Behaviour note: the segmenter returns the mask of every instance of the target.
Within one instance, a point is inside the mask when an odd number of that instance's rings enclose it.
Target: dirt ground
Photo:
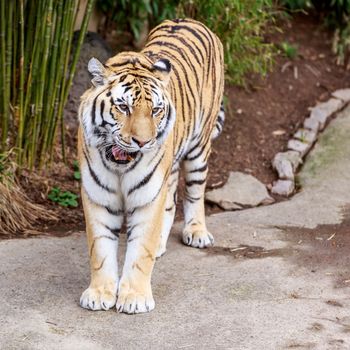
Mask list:
[[[299,127],[308,114],[308,108],[320,101],[326,100],[335,89],[349,87],[350,72],[335,64],[335,58],[330,49],[332,34],[313,15],[298,15],[278,25],[282,31],[270,34],[268,41],[278,45],[286,41],[297,48],[297,57],[292,60],[279,54],[271,72],[264,78],[256,76],[249,76],[246,88],[227,86],[225,93],[227,97],[226,120],[222,135],[214,142],[213,151],[209,162],[210,168],[207,188],[219,187],[225,182],[230,171],[240,171],[251,174],[266,184],[271,184],[277,177],[271,166],[271,160],[276,153],[285,150],[288,139]],[[64,235],[74,230],[83,228],[83,216],[81,204],[77,209],[61,208],[47,200],[48,192],[54,185],[79,194],[79,182],[73,179],[73,161],[76,157],[76,138],[73,130],[67,140],[69,168],[59,162],[41,175],[23,174],[21,183],[30,198],[37,203],[41,203],[50,209],[55,211],[60,218],[59,223],[49,223],[43,220],[37,224],[38,231],[55,232],[55,234]],[[220,210],[207,205],[207,215]],[[180,206],[184,182],[180,182]],[[182,218],[181,210],[177,211],[177,220]]]

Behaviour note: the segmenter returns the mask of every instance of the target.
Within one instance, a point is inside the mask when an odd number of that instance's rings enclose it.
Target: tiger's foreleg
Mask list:
[[[175,165],[169,177],[166,204],[165,210],[164,214],[163,225],[160,244],[156,256],[157,258],[161,257],[166,251],[166,247],[168,238],[174,221],[176,209],[177,199],[177,191],[179,172],[179,166]]]
[[[132,210],[132,213],[128,214],[127,237],[127,248],[122,275],[119,285],[117,302],[116,307],[118,312],[133,313],[140,313],[150,311],[155,307],[151,286],[151,276],[155,261],[157,250],[160,243],[166,199],[166,186],[163,186],[156,200],[138,209]]]
[[[88,197],[84,189],[82,189],[82,198],[84,209],[90,261],[91,277],[91,281],[89,286],[82,294],[80,300],[80,306],[93,310],[107,310],[114,306],[116,302],[116,298],[118,281],[117,251],[119,234],[123,220],[123,214],[93,203]]]
[[[213,245],[214,241],[213,237],[206,227],[205,219],[204,198],[206,181],[208,170],[207,162],[210,152],[210,141],[208,143],[191,151],[184,159],[184,165],[186,185],[184,204],[184,218],[185,224],[183,232],[183,240],[184,244],[189,245],[193,247],[204,248],[208,246]]]

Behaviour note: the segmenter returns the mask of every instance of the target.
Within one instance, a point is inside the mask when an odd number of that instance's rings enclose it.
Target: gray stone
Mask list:
[[[271,192],[274,194],[281,195],[279,196],[284,196],[288,197],[289,196],[293,193],[295,188],[295,184],[293,180],[277,180],[277,181],[273,183],[273,186]]]
[[[288,141],[288,149],[291,150],[299,152],[301,158],[302,158],[307,154],[310,149],[312,145],[308,143],[300,141],[301,140],[299,140],[292,139]]]
[[[227,210],[240,209],[247,207],[253,207],[262,204],[268,204],[274,201],[272,197],[270,197],[264,184],[263,184],[251,175],[246,174],[239,172],[231,172],[227,182],[223,187],[207,192],[204,198],[209,202],[214,203]]]
[[[315,131],[307,129],[300,129],[294,134],[294,138],[299,140],[303,142],[306,142],[312,144],[317,140],[317,134]]]
[[[348,88],[346,89],[342,89],[336,90],[336,91],[332,93],[332,96],[345,102],[346,103],[350,101],[350,89]]]
[[[277,171],[280,179],[288,179],[293,180],[294,178],[294,173],[300,164],[302,164],[302,160],[298,151],[288,151],[286,152],[281,152],[276,154],[273,160],[272,164],[273,168]]]
[[[339,110],[344,104],[344,102],[340,100],[335,98],[331,98],[326,102],[321,103],[312,108],[311,111],[310,118],[318,121],[319,123],[319,128],[320,130],[324,129],[326,123],[328,118],[335,112]]]
[[[303,124],[304,128],[309,129],[317,133],[319,129],[319,122],[316,120],[310,117],[309,117],[305,119]]]

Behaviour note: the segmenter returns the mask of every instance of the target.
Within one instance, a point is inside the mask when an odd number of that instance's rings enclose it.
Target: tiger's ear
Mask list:
[[[163,59],[160,59],[153,64],[153,71],[156,77],[157,78],[162,81],[166,86],[169,80],[171,69],[171,64],[169,60],[167,59],[161,58]]]
[[[93,77],[91,81],[93,85],[97,87],[98,86],[104,85],[107,81],[108,73],[106,69],[102,63],[97,59],[93,57],[89,60],[88,65],[88,70]]]

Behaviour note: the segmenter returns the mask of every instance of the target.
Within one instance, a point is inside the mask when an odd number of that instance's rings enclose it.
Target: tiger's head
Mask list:
[[[140,155],[155,149],[163,144],[173,126],[175,119],[175,110],[171,101],[167,88],[171,71],[171,63],[166,59],[160,59],[155,62],[141,53],[127,52],[118,55],[107,61],[105,65],[93,58],[89,61],[88,68],[93,77],[92,81],[93,87],[83,95],[80,114],[87,145],[96,147],[107,160],[119,164],[128,164],[134,160]]]

